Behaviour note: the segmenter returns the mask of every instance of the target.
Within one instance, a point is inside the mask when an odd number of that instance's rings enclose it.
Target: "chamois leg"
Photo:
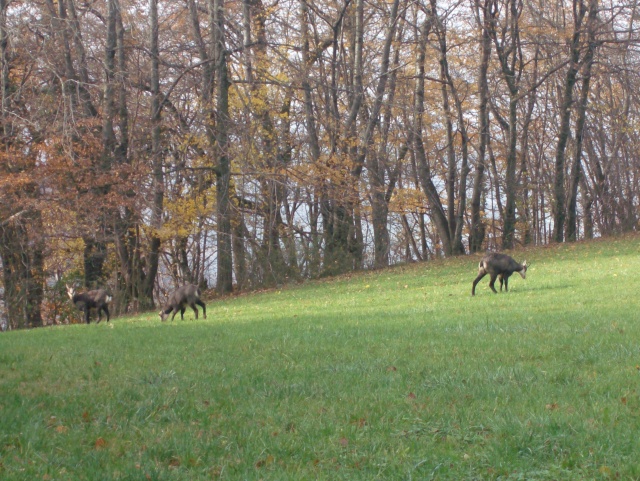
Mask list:
[[[102,309],[105,313],[106,314],[107,322],[110,322],[110,315],[107,304],[102,307]]]
[[[508,292],[508,278],[510,277],[506,276],[504,278],[505,292]]]
[[[206,306],[204,302],[199,299],[198,299],[194,302],[198,305],[202,307],[203,311],[203,316],[206,320]]]
[[[502,292],[503,284],[506,281],[503,274],[500,274],[498,277],[498,278],[500,282],[500,292]]]
[[[496,274],[491,274],[491,278],[490,281],[489,286],[493,292],[497,294],[497,292],[494,286],[497,276]]]
[[[194,311],[196,320],[198,319],[199,313],[197,308],[196,307],[195,303],[193,303],[189,305],[193,310]]]
[[[472,296],[476,295],[475,294],[475,290],[476,286],[478,283],[487,273],[486,271],[480,271],[478,274],[478,275],[474,281],[473,280],[472,292]]]
[[[88,325],[90,322],[90,309],[87,307],[84,308],[85,317],[85,321]]]

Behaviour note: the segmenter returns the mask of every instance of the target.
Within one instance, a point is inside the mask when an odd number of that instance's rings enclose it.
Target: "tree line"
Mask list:
[[[188,282],[224,294],[363,269],[470,253],[590,238],[637,230],[638,214],[640,60],[637,3],[597,0],[418,0],[235,0],[0,0],[0,242],[2,315],[11,329],[66,321],[57,301],[65,282],[77,282],[89,288],[109,286],[118,312],[149,310],[167,289]]]

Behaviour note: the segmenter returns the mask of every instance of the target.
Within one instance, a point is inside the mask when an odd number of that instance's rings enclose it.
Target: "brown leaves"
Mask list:
[[[48,427],[53,428],[55,432],[59,434],[63,434],[66,433],[69,429],[68,427],[59,422],[56,416],[51,416],[47,422]]]
[[[351,424],[359,428],[363,428],[367,426],[368,424],[366,419],[364,418],[359,418],[359,419],[352,421]]]
[[[264,458],[259,460],[255,463],[255,467],[258,468],[262,468],[271,465],[275,460],[275,459],[272,455],[268,455]]]

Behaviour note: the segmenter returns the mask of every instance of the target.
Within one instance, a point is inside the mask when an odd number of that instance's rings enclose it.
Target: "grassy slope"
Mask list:
[[[455,479],[640,479],[640,328],[638,312],[640,238],[620,239],[518,252],[514,257],[534,262],[526,281],[514,274],[509,294],[492,295],[484,278],[474,299],[469,295],[478,260],[477,256],[410,266],[209,303],[209,319],[196,321],[190,311],[184,322],[160,323],[156,313],[104,323],[0,334],[0,479],[15,479]]]

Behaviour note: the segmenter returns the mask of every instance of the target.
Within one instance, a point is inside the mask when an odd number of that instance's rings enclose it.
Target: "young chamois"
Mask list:
[[[97,323],[101,322],[101,311],[104,311],[107,317],[107,322],[110,322],[110,316],[108,308],[108,303],[112,301],[112,296],[109,295],[106,290],[102,289],[93,290],[81,293],[77,293],[73,286],[66,285],[67,294],[75,306],[79,309],[84,311],[86,324],[90,324],[90,309],[94,308],[97,310],[98,316]]]
[[[508,279],[514,272],[518,272],[524,280],[526,278],[527,264],[526,259],[522,265],[518,263],[512,258],[506,254],[494,253],[484,255],[479,264],[479,268],[477,278],[473,281],[472,296],[475,295],[475,289],[477,284],[485,275],[490,274],[490,280],[489,287],[497,294],[494,284],[498,277],[500,281],[500,290],[502,291],[503,282],[507,292],[508,290]]]
[[[205,320],[206,318],[206,307],[205,303],[201,301],[200,297],[201,293],[200,289],[196,286],[191,284],[187,284],[174,291],[159,314],[162,321],[165,321],[173,311],[173,315],[171,319],[173,322],[173,320],[178,311],[180,311],[182,321],[187,304],[194,310],[196,319],[198,319],[198,309],[196,308],[196,304],[202,307]]]

